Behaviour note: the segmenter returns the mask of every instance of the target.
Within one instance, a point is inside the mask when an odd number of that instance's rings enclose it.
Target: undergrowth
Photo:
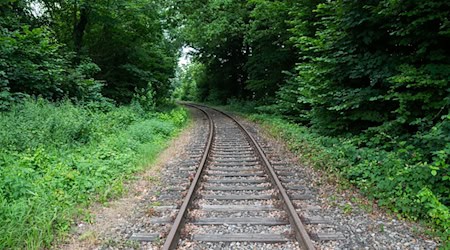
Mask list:
[[[187,115],[184,109],[174,109],[166,113],[146,112],[137,104],[126,107],[103,106],[94,104],[81,106],[65,102],[54,104],[41,100],[36,100],[12,107],[11,111],[0,113],[0,249],[37,249],[48,248],[55,238],[67,231],[76,216],[81,216],[85,207],[92,201],[106,201],[121,194],[124,190],[123,182],[135,172],[143,169],[149,162],[153,161],[169,140],[186,123]]]
[[[438,236],[446,243],[450,239],[450,212],[448,207],[441,203],[436,195],[432,190],[433,186],[433,180],[432,163],[426,163],[405,157],[405,152],[401,150],[393,151],[386,151],[378,148],[358,147],[352,139],[325,136],[312,132],[309,128],[292,123],[270,115],[258,114],[252,114],[249,118],[260,123],[267,128],[270,134],[284,140],[290,149],[301,157],[302,161],[315,167],[331,172],[336,172],[347,179],[357,187],[368,197],[376,200],[378,204],[385,207],[410,219],[426,221],[434,227],[432,234]]]

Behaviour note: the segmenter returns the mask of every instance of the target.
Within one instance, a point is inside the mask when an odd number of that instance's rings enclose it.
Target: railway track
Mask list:
[[[132,239],[145,241],[164,240],[163,249],[219,249],[223,248],[266,249],[315,249],[314,241],[342,239],[343,235],[335,232],[308,232],[306,224],[323,224],[329,223],[323,218],[298,216],[301,210],[312,208],[300,207],[296,201],[307,201],[315,197],[299,181],[300,177],[281,159],[272,153],[270,148],[263,148],[249,131],[234,118],[223,112],[203,106],[186,104],[192,108],[200,110],[207,119],[209,129],[204,144],[197,142],[192,151],[192,161],[189,166],[180,168],[180,182],[175,181],[173,189],[178,192],[173,198],[183,201],[173,206],[162,206],[161,209],[170,209],[169,213],[163,213],[166,217],[156,218],[152,222],[169,224],[171,230],[167,233],[139,234],[133,235]],[[189,180],[188,186],[183,180]]]

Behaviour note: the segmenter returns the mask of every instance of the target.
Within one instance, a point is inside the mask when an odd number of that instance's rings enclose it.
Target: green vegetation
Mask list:
[[[197,63],[193,63],[184,68],[180,68],[178,79],[179,81],[179,86],[174,90],[173,97],[184,101],[193,100],[199,100],[199,80],[203,78],[204,70],[204,65]]]
[[[203,72],[185,71],[190,80],[180,77],[181,91],[197,89],[197,93],[181,96],[192,100],[231,105],[247,111],[278,116],[280,120],[273,121],[275,126],[293,148],[317,165],[329,168],[334,172],[339,172],[380,204],[411,218],[425,220],[433,224],[443,235],[444,240],[449,240],[450,173],[450,46],[449,2],[444,0],[416,1],[375,0],[371,1],[279,0],[215,1],[174,0],[170,11],[185,42],[195,49],[193,60]],[[261,120],[270,120],[268,116],[262,116]]]
[[[66,101],[55,105],[41,99],[36,101],[27,101],[22,105],[15,105],[10,112],[0,113],[0,249],[17,248],[38,249],[48,247],[60,231],[64,232],[69,228],[75,215],[82,216],[86,205],[95,200],[106,201],[120,194],[123,190],[123,181],[152,161],[164,147],[168,139],[178,132],[186,121],[187,113],[182,109],[175,109],[168,113],[146,112],[137,104],[127,107],[118,108],[111,106],[104,107],[78,106]]]
[[[170,102],[172,87],[170,79],[175,75],[179,46],[164,30],[164,6],[157,0],[119,1],[63,0],[1,0],[0,5],[0,249],[48,249],[57,237],[67,232],[76,217],[89,221],[90,217],[85,211],[87,205],[93,201],[105,202],[123,192],[123,182],[152,161],[164,147],[169,139],[176,134],[186,121],[187,115],[184,110],[175,108]]]
[[[91,101],[108,97],[119,103],[129,104],[136,93],[142,91],[154,93],[155,102],[163,104],[170,95],[170,79],[174,76],[178,48],[164,32],[163,13],[160,1],[148,0],[131,1],[121,0],[117,1],[63,0],[45,0],[41,1],[25,0],[2,0],[0,7],[0,109],[6,109],[21,97],[29,95],[40,96],[53,101],[68,98],[79,101]]]

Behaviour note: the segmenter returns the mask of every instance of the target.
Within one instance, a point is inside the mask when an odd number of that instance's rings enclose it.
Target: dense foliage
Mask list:
[[[113,99],[119,103],[130,103],[136,93],[149,92],[154,93],[156,103],[163,103],[170,95],[170,83],[169,79],[173,77],[176,64],[177,48],[169,42],[168,37],[164,35],[161,8],[157,1],[148,0],[134,1],[82,1],[60,0],[30,1],[26,0],[9,0],[0,2],[0,108],[6,109],[11,102],[24,95],[41,96],[50,100],[59,100],[63,98],[69,98],[86,101],[102,99],[103,96]]]
[[[256,110],[280,115],[312,131],[311,137],[330,136],[333,145],[351,145],[348,152],[341,152],[348,164],[335,168],[383,204],[412,218],[427,218],[448,233],[448,208],[450,201],[450,49],[450,2],[442,0],[418,1],[373,0],[369,1],[277,0],[209,1],[171,1],[174,20],[181,23],[185,41],[197,51],[193,59],[204,66],[204,70],[195,81],[198,94],[193,96],[202,100],[224,103],[239,100],[251,101]],[[331,148],[329,142],[323,142],[327,149]]]
[[[123,181],[142,168],[162,150],[168,138],[174,135],[185,122],[187,113],[183,110],[177,109],[167,113],[147,113],[137,104],[130,107],[103,106],[100,110],[97,105],[76,106],[67,101],[56,105],[40,99],[36,101],[26,101],[21,105],[15,105],[10,112],[0,113],[0,249],[37,249],[48,248],[60,231],[65,231],[70,228],[74,215],[87,216],[84,205],[93,200],[106,201],[123,192]]]
[[[10,105],[22,97],[28,95],[41,96],[50,100],[59,100],[63,98],[72,98],[80,100],[100,100],[101,83],[91,78],[95,73],[99,71],[98,67],[87,59],[76,65],[71,64],[75,54],[64,50],[64,46],[56,40],[50,29],[46,27],[32,27],[32,22],[25,7],[21,6],[19,1],[12,5],[2,4],[1,9],[2,15],[0,22],[0,110],[8,109]]]
[[[173,97],[184,101],[196,101],[200,100],[199,93],[199,86],[202,86],[202,80],[204,80],[204,65],[200,63],[190,63],[187,67],[183,67],[179,68],[178,75],[175,79],[176,88],[173,94]]]
[[[169,13],[176,24],[184,28],[175,30],[181,33],[186,42],[197,50],[194,56],[196,61],[204,65],[204,79],[198,80],[199,97],[203,100],[212,100],[224,103],[229,98],[248,98],[268,102],[276,101],[274,93],[290,76],[286,75],[284,71],[292,70],[296,62],[296,56],[293,43],[289,41],[291,34],[287,32],[289,26],[285,19],[293,5],[292,1],[268,1],[264,0],[238,1],[208,1],[204,2],[196,1],[177,1],[170,1]]]

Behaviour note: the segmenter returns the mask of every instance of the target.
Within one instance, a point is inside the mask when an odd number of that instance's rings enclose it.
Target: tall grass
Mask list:
[[[48,247],[59,233],[67,231],[75,215],[82,214],[84,206],[95,200],[107,200],[123,192],[122,181],[151,161],[160,152],[168,140],[184,125],[187,115],[183,109],[176,109],[164,114],[143,112],[138,106],[101,109],[86,106],[82,107],[66,102],[58,104],[52,104],[42,100],[26,102],[8,112],[0,113],[0,249],[19,248],[38,249]]]

